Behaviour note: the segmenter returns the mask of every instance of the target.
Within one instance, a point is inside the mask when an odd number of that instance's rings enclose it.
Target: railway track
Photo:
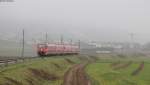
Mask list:
[[[87,64],[88,63],[83,63],[75,65],[66,72],[64,76],[64,81],[62,85],[91,85],[91,83],[89,79],[88,78],[88,77],[85,72],[84,69]]]
[[[19,62],[23,62],[24,60],[31,59],[40,58],[38,57],[24,57],[10,56],[0,56],[0,66],[8,66],[10,64],[14,64]]]

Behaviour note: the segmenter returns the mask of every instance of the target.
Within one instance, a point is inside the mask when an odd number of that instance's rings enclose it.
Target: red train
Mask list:
[[[37,54],[40,56],[54,55],[58,55],[73,54],[79,54],[80,50],[79,46],[74,44],[62,44],[50,43],[47,43],[43,44],[38,44],[37,47]]]

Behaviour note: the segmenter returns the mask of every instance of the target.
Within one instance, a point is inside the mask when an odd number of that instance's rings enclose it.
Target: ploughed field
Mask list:
[[[131,58],[130,57],[126,58],[120,59],[115,58],[115,59],[112,58],[104,60],[99,60],[93,63],[88,65],[86,69],[86,70],[92,81],[92,85],[150,85],[150,62],[149,58],[135,57]]]

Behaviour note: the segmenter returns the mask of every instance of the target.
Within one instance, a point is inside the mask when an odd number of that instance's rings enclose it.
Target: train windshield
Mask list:
[[[38,44],[38,47],[41,48],[47,47],[47,45],[45,44]]]

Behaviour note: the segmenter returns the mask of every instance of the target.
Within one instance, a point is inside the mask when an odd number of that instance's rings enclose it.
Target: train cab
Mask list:
[[[43,56],[47,55],[48,49],[48,48],[47,44],[38,44],[37,47],[37,53],[39,56]]]

